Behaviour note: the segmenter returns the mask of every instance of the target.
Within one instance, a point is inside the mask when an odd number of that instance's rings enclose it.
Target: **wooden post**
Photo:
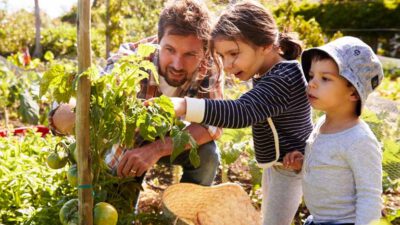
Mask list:
[[[78,180],[79,188],[78,186],[79,209],[79,225],[93,225],[93,199],[92,192],[93,190],[91,186],[92,182],[91,172],[90,147],[90,142],[89,125],[90,119],[89,114],[90,92],[90,79],[86,76],[81,78],[78,83],[76,113],[76,134],[78,157]],[[91,48],[90,39],[91,15],[90,0],[78,0],[78,64],[79,74],[88,69],[91,65]]]

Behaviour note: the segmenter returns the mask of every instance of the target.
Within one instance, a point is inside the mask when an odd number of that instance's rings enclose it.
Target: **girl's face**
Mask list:
[[[346,79],[339,75],[339,71],[337,66],[334,61],[329,59],[313,61],[312,62],[309,74],[310,78],[308,85],[307,92],[309,101],[312,107],[316,109],[324,111],[327,113],[340,111],[352,105],[355,105],[357,98],[354,94],[355,89],[350,85]]]
[[[232,74],[241,80],[246,81],[253,77],[253,76],[257,74],[261,74],[267,71],[268,69],[266,62],[266,54],[269,48],[265,47],[254,46],[240,40],[230,40],[219,38],[217,38],[214,42],[215,49],[218,56],[220,57],[224,67],[224,71],[228,74]]]

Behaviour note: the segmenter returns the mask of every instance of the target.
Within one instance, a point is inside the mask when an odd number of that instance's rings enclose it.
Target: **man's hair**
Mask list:
[[[169,34],[186,36],[190,35],[194,35],[203,41],[205,51],[208,47],[208,42],[211,30],[211,18],[207,7],[195,0],[173,0],[168,2],[167,2],[165,7],[161,13],[158,24],[158,40],[160,41],[164,37],[166,28],[170,27]]]
[[[310,52],[310,61],[313,62],[321,61],[326,60],[331,60],[336,63],[334,59],[327,53],[323,51],[319,50],[312,50],[314,51]],[[359,99],[356,103],[356,115],[359,116],[361,115],[361,99]],[[347,82],[349,87],[354,87],[348,80]],[[306,76],[308,77],[308,73]],[[357,92],[356,90],[356,94],[358,94]]]

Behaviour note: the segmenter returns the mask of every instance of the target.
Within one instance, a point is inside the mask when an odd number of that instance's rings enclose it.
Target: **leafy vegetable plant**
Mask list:
[[[152,100],[146,107],[143,103],[143,99],[138,99],[136,95],[140,88],[140,82],[149,77],[149,72],[155,75],[156,82],[158,79],[157,70],[152,62],[145,60],[156,50],[152,45],[140,45],[136,54],[123,57],[115,64],[113,70],[109,73],[100,73],[94,66],[76,77],[73,68],[62,65],[55,65],[43,75],[40,91],[40,95],[49,94],[58,102],[68,102],[76,93],[77,82],[80,77],[87,76],[91,82],[90,109],[90,148],[93,178],[93,184],[96,202],[106,201],[114,205],[120,213],[119,218],[120,223],[132,213],[133,203],[137,199],[140,188],[140,182],[134,178],[119,178],[114,176],[110,168],[105,164],[104,159],[107,152],[115,143],[128,150],[139,146],[144,142],[149,142],[159,139],[163,140],[167,135],[173,139],[174,149],[171,157],[172,161],[180,154],[187,145],[192,146],[190,153],[190,159],[194,166],[198,166],[200,162],[197,153],[197,144],[188,132],[184,130],[185,126],[182,122],[176,119],[172,104],[167,97],[161,96]],[[67,147],[66,151],[69,155],[73,155],[74,151]]]

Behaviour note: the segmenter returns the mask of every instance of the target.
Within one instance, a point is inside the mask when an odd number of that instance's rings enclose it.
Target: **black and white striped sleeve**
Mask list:
[[[187,110],[186,119],[191,120],[193,114],[197,114],[197,121],[193,122],[200,122],[204,124],[229,128],[238,128],[247,127],[259,122],[266,120],[269,117],[278,115],[284,112],[288,107],[290,100],[290,84],[286,80],[279,77],[273,77],[261,81],[252,89],[236,100],[215,100],[205,99],[193,102],[191,99],[187,99]]]

